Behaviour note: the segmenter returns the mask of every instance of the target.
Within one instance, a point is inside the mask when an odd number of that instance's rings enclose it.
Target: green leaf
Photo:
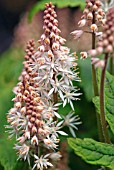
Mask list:
[[[0,142],[0,162],[1,164],[4,168],[4,170],[13,170],[16,165],[17,159],[17,157],[15,151],[14,152],[13,147],[14,141],[9,140],[8,142],[7,138],[5,141],[5,139],[1,139]]]
[[[114,76],[110,75],[107,71],[106,76],[105,80],[106,78],[105,85],[105,98],[106,108],[108,112],[114,115]]]
[[[12,104],[11,100],[13,96],[12,90],[15,86],[18,80],[18,78],[22,68],[22,63],[23,57],[22,53],[20,49],[12,50],[14,49],[9,49],[7,52],[3,53],[0,57],[0,74],[1,72],[0,79],[0,164],[3,166],[4,170],[14,170],[14,169],[17,165],[17,158],[15,150],[13,149],[15,140],[8,140],[8,136],[6,132],[5,134],[5,129],[4,125],[8,124],[7,123],[6,118],[6,114],[10,108],[11,108],[13,103]]]
[[[103,166],[106,167],[112,168],[112,170],[114,170],[114,146],[109,144],[98,142],[92,139],[88,139],[86,138],[83,140],[78,138],[74,139],[69,137],[68,142],[72,149],[74,149],[74,152],[79,156],[86,162],[90,164]]]
[[[105,87],[104,91],[105,95],[105,105],[106,119],[108,123],[109,124],[111,129],[114,135],[114,76],[110,75],[107,71],[106,73],[105,82]],[[99,114],[100,112],[100,106],[99,97],[94,97],[93,99],[93,103],[94,103],[96,108]],[[100,70],[98,73],[98,82],[100,85]]]
[[[51,2],[59,8],[69,7],[73,7],[80,6],[81,8],[82,9],[83,9],[85,5],[85,1],[83,0],[78,1],[76,0],[52,0]],[[38,11],[43,10],[44,10],[45,6],[45,4],[50,2],[50,0],[42,0],[38,2],[34,5],[33,6],[29,13],[29,21],[31,21],[33,17]]]

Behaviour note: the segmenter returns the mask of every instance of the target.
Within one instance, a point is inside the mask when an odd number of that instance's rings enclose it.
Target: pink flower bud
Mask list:
[[[99,47],[96,49],[98,54],[101,54],[103,52],[103,48],[101,47]]]
[[[112,45],[108,45],[106,49],[107,52],[112,52],[113,50],[113,49]]]
[[[95,49],[93,49],[89,51],[89,54],[93,57],[95,57],[97,53]]]
[[[90,27],[92,32],[96,32],[98,29],[97,25],[96,24],[92,24],[91,27]]]
[[[94,11],[97,11],[98,9],[97,5],[94,5],[93,8]]]
[[[92,20],[93,19],[93,15],[92,12],[89,12],[87,15],[87,19]]]

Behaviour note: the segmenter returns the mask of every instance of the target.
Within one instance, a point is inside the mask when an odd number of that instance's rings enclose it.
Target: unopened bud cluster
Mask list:
[[[98,42],[98,46],[96,50],[98,54],[101,53],[112,53],[114,50],[114,8],[110,8],[112,9],[109,9],[107,16],[106,26],[105,24],[102,37],[102,41],[100,41]]]
[[[24,67],[22,71],[21,75],[19,79],[20,81],[14,89],[15,96],[13,100],[14,102],[14,108],[11,109],[8,114],[7,119],[10,124],[5,127],[9,128],[10,138],[14,135],[16,135],[17,145],[16,143],[15,148],[18,152],[20,159],[28,160],[29,164],[31,164],[31,157],[34,157],[33,169],[37,168],[41,170],[50,166],[54,166],[47,160],[52,159],[57,160],[62,156],[56,151],[59,143],[59,134],[63,135],[67,135],[66,133],[60,130],[63,126],[67,125],[74,137],[75,135],[74,129],[77,129],[76,125],[80,124],[78,116],[73,116],[73,113],[71,111],[62,121],[58,122],[58,118],[61,119],[61,117],[58,111],[58,106],[62,103],[64,107],[68,103],[70,104],[72,109],[74,109],[72,101],[78,99],[79,93],[77,93],[77,88],[73,86],[72,81],[79,81],[78,75],[73,68],[77,65],[75,57],[69,54],[69,49],[63,45],[66,40],[59,35],[60,31],[58,27],[58,22],[56,18],[57,16],[52,3],[48,3],[50,4],[46,4],[46,9],[44,12],[44,27],[43,25],[44,32],[41,36],[39,41],[40,45],[37,50],[35,50],[34,41],[32,40],[28,42],[26,50],[27,55],[25,56]],[[44,149],[45,152],[40,151],[40,147]]]
[[[104,26],[106,21],[105,16],[105,14],[102,8],[101,9],[101,5],[102,5],[100,0],[86,0],[86,6],[83,12],[83,16],[82,16],[80,21],[78,23],[79,27],[81,27],[90,28],[87,30],[88,29],[84,30],[76,30],[72,32],[71,31],[71,35],[73,35],[75,39],[76,39],[80,38],[83,34],[84,33],[89,33],[94,34],[100,41],[102,38],[102,32],[97,32],[99,31],[98,27],[100,26]],[[81,52],[81,58],[83,59],[87,58],[87,53],[85,52]]]
[[[112,54],[114,51],[114,8],[110,8],[107,14],[107,18],[106,23],[103,30],[102,36],[102,40],[100,40],[97,44],[97,48],[93,50],[90,50],[89,52],[92,57],[95,57],[92,60],[92,64],[96,65],[95,66],[95,67],[99,67],[103,68],[105,64],[105,61],[103,60],[98,59],[100,58],[95,58],[97,55],[105,53],[103,54]]]
[[[82,20],[80,20],[78,24],[79,24],[79,27],[82,27],[86,25],[86,26],[90,25],[90,28],[92,32],[94,32],[98,31],[98,24],[103,24],[104,26],[105,20],[104,18],[105,14],[104,12],[101,8],[101,1],[99,0],[86,0],[86,6],[83,13]]]

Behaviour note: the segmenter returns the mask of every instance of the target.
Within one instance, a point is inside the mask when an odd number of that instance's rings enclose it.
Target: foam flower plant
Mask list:
[[[81,123],[77,115],[73,117],[73,113],[71,113],[66,117],[62,119],[62,115],[58,114],[58,108],[62,103],[64,107],[68,102],[71,106],[72,110],[74,110],[74,107],[72,101],[79,99],[79,93],[77,88],[73,86],[73,81],[79,81],[78,75],[75,69],[73,69],[77,66],[75,56],[69,54],[69,49],[62,45],[67,41],[59,35],[60,31],[58,27],[57,15],[51,2],[50,4],[46,4],[46,9],[44,12],[44,23],[43,27],[44,31],[39,41],[40,45],[36,51],[35,48],[34,41],[30,40],[27,45],[26,52],[25,61],[23,62],[24,66],[23,70],[19,79],[20,81],[14,89],[15,97],[13,98],[14,104],[14,108],[10,109],[10,110],[7,116],[7,120],[11,124],[6,126],[9,130],[10,138],[14,135],[16,135],[16,140],[15,149],[18,151],[19,159],[29,160],[27,161],[33,166],[32,170],[36,168],[42,170],[45,168],[53,166],[51,159],[57,160],[62,156],[57,152],[60,139],[59,140],[59,135],[68,135],[60,129],[66,125],[70,128],[71,133],[75,136],[74,129],[77,129],[77,125]],[[32,156],[34,159],[34,164],[31,160]]]
[[[86,0],[86,6],[83,12],[83,14],[80,21],[79,20],[78,24],[80,28],[84,27],[84,29],[76,30],[72,32],[71,31],[71,35],[73,35],[75,39],[79,39],[84,33],[88,33],[92,34],[92,37],[94,37],[92,41],[92,49],[95,49],[95,37],[99,39],[98,40],[102,39],[102,32],[99,31],[99,27],[101,26],[101,27],[105,25],[106,20],[105,15],[105,13],[102,8],[102,4],[100,0]],[[81,54],[81,58],[85,59],[86,57],[87,59],[87,53],[86,51],[79,53]]]
[[[105,60],[102,60],[96,57],[94,57],[94,54],[98,55],[103,54],[108,54],[108,58],[111,57],[113,57],[114,49],[114,8],[110,8],[107,14],[107,20],[105,25],[103,29],[102,41],[101,39],[97,44],[97,46],[95,50],[90,51],[90,55],[92,56],[93,55],[94,59],[93,57],[92,62],[96,67],[100,67],[103,68],[105,64]]]

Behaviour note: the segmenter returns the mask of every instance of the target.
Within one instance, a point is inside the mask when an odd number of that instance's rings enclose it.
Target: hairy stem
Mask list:
[[[99,96],[98,87],[97,81],[96,74],[95,66],[93,64],[92,67],[92,76],[93,86],[94,92],[94,96]],[[101,142],[104,141],[103,136],[101,123],[100,116],[98,112],[96,112],[97,123],[98,131],[99,139]],[[95,49],[95,40],[96,42],[95,34],[96,33],[92,32],[92,49]],[[93,17],[92,24],[95,24],[95,13],[93,10]]]
[[[105,65],[103,69],[102,70],[101,76],[100,89],[100,115],[102,127],[102,130],[105,142],[108,143],[110,143],[110,138],[109,137],[107,125],[105,113],[105,109],[104,94],[104,87],[105,77],[107,64],[108,58],[108,54],[106,54],[105,59]]]

